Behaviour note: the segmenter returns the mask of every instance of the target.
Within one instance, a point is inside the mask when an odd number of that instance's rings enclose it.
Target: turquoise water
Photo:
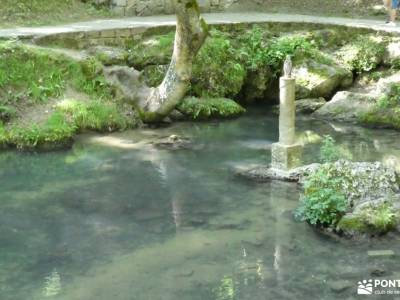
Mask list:
[[[238,166],[269,162],[269,145],[277,140],[277,119],[258,107],[239,119],[223,122],[181,123],[157,130],[146,129],[108,135],[82,135],[70,151],[40,154],[7,152],[0,154],[0,300],[66,299],[71,300],[147,300],[304,299],[356,299],[357,282],[383,272],[382,277],[400,279],[400,262],[398,257],[369,258],[366,251],[373,249],[390,249],[400,254],[400,238],[394,234],[367,242],[338,241],[321,235],[305,224],[293,221],[292,212],[297,206],[299,192],[296,185],[284,183],[255,184],[235,178],[232,169]],[[335,137],[342,148],[353,155],[354,160],[380,160],[399,169],[400,163],[399,132],[387,130],[371,130],[344,124],[298,119],[298,134],[303,142],[317,142],[320,135],[329,134]],[[155,148],[150,142],[175,133],[193,140],[191,149],[172,150]],[[318,143],[306,144],[304,160],[310,162],[318,159]]]

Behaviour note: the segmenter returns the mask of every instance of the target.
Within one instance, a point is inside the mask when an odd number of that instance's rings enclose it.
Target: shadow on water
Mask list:
[[[305,224],[294,222],[292,215],[299,197],[298,187],[288,183],[253,184],[235,179],[231,171],[233,165],[268,163],[270,146],[278,137],[276,118],[256,109],[240,119],[217,123],[181,123],[155,131],[141,130],[102,136],[92,135],[82,136],[71,151],[55,153],[32,154],[9,152],[0,154],[0,299],[8,300],[45,299],[94,299],[99,300],[140,299],[202,299],[354,299],[357,280],[369,278],[380,270],[387,277],[400,278],[398,261],[394,258],[370,259],[367,254],[367,249],[393,249],[398,254],[400,247],[397,237],[391,236],[367,243],[339,242],[320,235]],[[398,132],[370,130],[353,126],[305,119],[298,121],[299,136],[307,143],[305,161],[312,162],[318,155],[318,139],[329,133],[357,160],[381,160],[396,167],[400,166],[400,146],[396,141]],[[182,150],[160,150],[148,143],[157,136],[182,135],[192,138],[195,148]]]

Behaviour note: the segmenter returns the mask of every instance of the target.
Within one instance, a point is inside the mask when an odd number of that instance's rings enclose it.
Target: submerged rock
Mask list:
[[[339,293],[343,292],[348,289],[354,287],[354,283],[348,280],[338,280],[336,281],[329,281],[329,286],[331,290],[337,293]]]
[[[312,164],[308,165],[292,169],[293,170],[286,171],[273,168],[267,165],[263,166],[258,166],[249,168],[245,168],[241,167],[234,170],[235,175],[242,178],[257,182],[268,182],[272,180],[277,180],[291,182],[300,182],[302,177],[320,166],[320,164]]]
[[[163,148],[171,150],[186,149],[191,149],[193,144],[192,143],[190,139],[176,135],[170,135],[172,136],[165,137],[151,143],[155,146],[159,148]]]

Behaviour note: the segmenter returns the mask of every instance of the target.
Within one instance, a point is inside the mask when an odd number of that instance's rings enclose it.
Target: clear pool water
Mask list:
[[[235,178],[231,170],[237,166],[269,162],[269,145],[277,140],[277,118],[260,108],[253,108],[243,117],[225,122],[181,123],[157,130],[146,129],[108,135],[82,135],[70,151],[40,154],[7,152],[0,153],[0,300],[60,299],[65,300],[208,300],[303,299],[356,299],[357,281],[378,276],[400,279],[400,261],[398,257],[368,258],[367,250],[392,250],[400,255],[400,239],[394,234],[363,243],[335,240],[321,235],[305,224],[295,222],[292,215],[299,198],[297,185],[277,182],[257,184]],[[399,132],[387,130],[371,130],[344,124],[298,119],[298,134],[303,141],[314,142],[322,135],[330,133],[355,160],[379,160],[400,168]],[[193,139],[193,149],[172,150],[156,148],[148,142],[173,133]],[[310,162],[318,159],[318,143],[306,145],[304,160]]]

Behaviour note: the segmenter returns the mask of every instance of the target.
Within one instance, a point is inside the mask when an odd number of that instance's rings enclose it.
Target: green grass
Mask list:
[[[125,113],[121,103],[115,100],[114,89],[106,83],[103,73],[103,65],[93,57],[79,62],[62,55],[40,48],[32,47],[15,42],[2,42],[0,46],[0,144],[22,149],[64,145],[70,142],[74,134],[84,130],[93,130],[103,132],[107,132],[129,128],[137,126],[138,122],[134,114],[129,116]],[[56,107],[54,113],[49,116],[38,116],[41,121],[32,123],[30,113],[38,107],[52,106],[63,97],[67,89],[84,94],[89,100],[63,102]],[[37,113],[44,114],[40,108]]]
[[[32,124],[28,126],[13,126],[8,130],[4,129],[0,130],[0,140],[3,140],[3,144],[14,146],[19,149],[38,148],[45,146],[52,145],[52,147],[56,147],[64,145],[70,141],[75,133],[76,129],[74,125],[68,122],[62,113],[56,112],[50,116],[48,120],[43,124]]]
[[[44,123],[34,123],[27,126],[19,125],[12,125],[7,128],[1,123],[0,126],[0,145],[5,146],[15,147],[19,149],[26,149],[43,148],[50,149],[68,146],[72,140],[74,135],[85,130],[91,130],[101,132],[108,132],[136,127],[138,120],[123,113],[116,103],[97,100],[93,100],[88,102],[81,102],[73,100],[65,100],[56,107],[56,109]]]
[[[57,109],[61,112],[68,116],[72,123],[80,130],[90,130],[102,132],[109,132],[135,127],[134,118],[124,115],[115,103],[95,100],[86,103],[72,100],[61,102]]]
[[[105,80],[101,73],[102,66],[99,62],[92,58],[81,62],[74,61],[62,55],[45,50],[31,47],[15,42],[4,42],[0,44],[0,106],[12,105],[44,103],[53,98],[57,98],[61,96],[69,85],[79,91],[84,92],[93,97],[100,98],[104,98],[111,97],[112,89],[105,84]]]
[[[108,17],[113,16],[109,10],[88,4],[86,4],[79,0],[1,0],[0,11],[0,27],[31,26],[45,25],[62,23]]]

